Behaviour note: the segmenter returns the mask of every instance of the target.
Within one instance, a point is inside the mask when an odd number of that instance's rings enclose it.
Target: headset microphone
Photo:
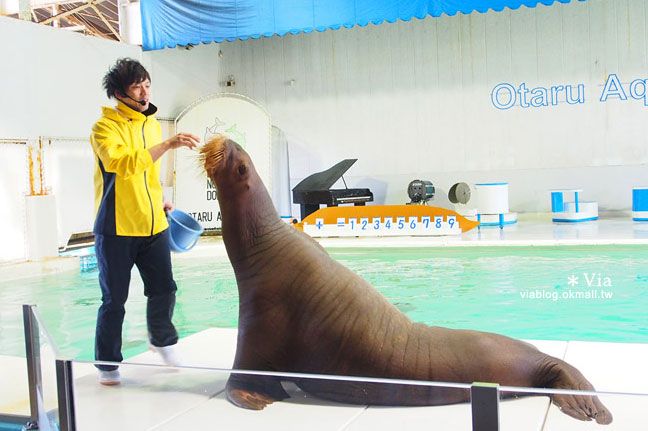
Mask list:
[[[137,103],[142,106],[145,106],[147,102],[144,100],[138,100],[134,99],[128,95],[126,94],[124,94],[125,96],[126,97]]]

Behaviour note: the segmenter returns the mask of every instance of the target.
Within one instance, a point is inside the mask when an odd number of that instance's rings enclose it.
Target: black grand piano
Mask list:
[[[324,171],[310,175],[293,188],[293,203],[300,204],[302,220],[310,214],[318,210],[321,204],[325,204],[328,206],[337,206],[341,204],[346,204],[363,205],[367,202],[373,201],[373,193],[367,188],[358,188],[330,189],[341,177],[346,188],[346,183],[342,176],[358,159],[345,159],[332,167]]]

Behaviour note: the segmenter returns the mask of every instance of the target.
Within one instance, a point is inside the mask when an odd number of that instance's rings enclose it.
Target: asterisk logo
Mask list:
[[[573,287],[574,286],[578,284],[578,277],[574,275],[570,275],[568,278],[568,285]]]

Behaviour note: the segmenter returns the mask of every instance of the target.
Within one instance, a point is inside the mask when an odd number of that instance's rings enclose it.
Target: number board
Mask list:
[[[455,216],[425,216],[419,217],[407,216],[381,217],[338,218],[336,224],[325,224],[323,219],[317,217],[314,224],[304,224],[304,232],[314,237],[351,236],[436,236],[461,234],[461,229]]]

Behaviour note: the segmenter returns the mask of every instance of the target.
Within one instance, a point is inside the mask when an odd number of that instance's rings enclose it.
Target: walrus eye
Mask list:
[[[245,175],[247,171],[247,169],[246,165],[242,164],[238,166],[238,171],[241,176]]]

